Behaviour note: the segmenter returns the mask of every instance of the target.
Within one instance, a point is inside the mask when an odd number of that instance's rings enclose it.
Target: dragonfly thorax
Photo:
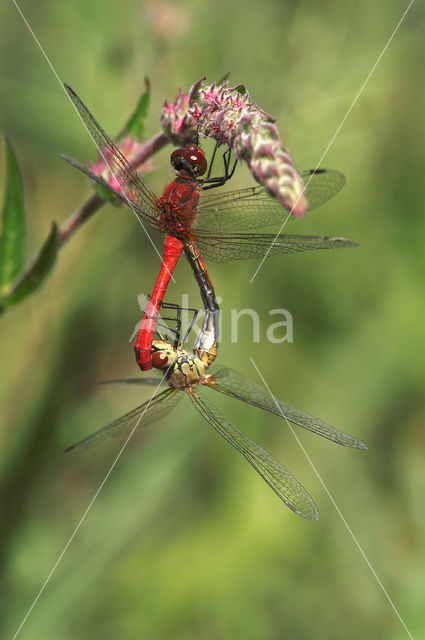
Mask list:
[[[170,161],[178,175],[165,189],[159,201],[160,209],[160,227],[163,232],[172,234],[180,238],[185,238],[192,225],[196,212],[199,195],[199,186],[198,177],[203,175],[207,169],[207,163],[204,152],[199,147],[192,146],[176,149],[171,155]]]
[[[163,369],[168,368],[167,377],[170,386],[176,388],[187,388],[193,385],[200,383],[204,380],[206,365],[195,355],[187,352],[179,348],[175,348],[169,343],[159,340],[155,340],[152,344],[152,364],[154,368]]]
[[[168,379],[170,386],[178,388],[187,388],[200,383],[204,380],[205,374],[205,364],[196,356],[181,349],[177,349],[176,360],[168,376]]]
[[[159,202],[160,208],[160,227],[164,233],[169,233],[180,238],[184,238],[188,235],[197,211],[196,209],[199,197],[199,186],[196,180],[180,177],[176,177],[165,189]]]

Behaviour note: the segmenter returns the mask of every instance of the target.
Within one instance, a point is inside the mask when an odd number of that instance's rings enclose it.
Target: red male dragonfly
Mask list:
[[[225,176],[216,178],[200,178],[207,172],[207,163],[202,149],[192,146],[175,150],[171,155],[171,164],[177,176],[165,189],[160,199],[156,196],[145,181],[134,169],[74,91],[65,84],[67,92],[99,149],[119,188],[115,188],[76,161],[64,156],[67,161],[106,188],[144,220],[166,235],[162,264],[147,310],[139,328],[135,344],[136,361],[143,371],[152,368],[151,347],[155,328],[154,321],[173,270],[179,258],[184,250],[198,283],[206,312],[205,322],[213,325],[214,341],[218,334],[218,306],[215,299],[214,290],[204,264],[203,257],[216,263],[249,258],[262,258],[266,253],[270,256],[319,249],[331,249],[356,245],[347,239],[321,236],[282,235],[239,232],[273,225],[282,221],[283,209],[280,203],[268,195],[262,185],[208,196],[203,193],[214,186],[222,186],[231,176],[234,169],[229,172],[229,159],[225,157]],[[317,207],[327,201],[345,185],[345,178],[339,171],[319,169],[303,171],[300,175],[309,182],[306,192],[310,209]]]

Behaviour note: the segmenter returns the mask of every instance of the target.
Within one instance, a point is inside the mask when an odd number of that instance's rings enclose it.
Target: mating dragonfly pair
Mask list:
[[[128,421],[143,413],[143,424],[163,416],[171,409],[182,390],[188,394],[198,410],[213,427],[245,457],[287,505],[302,516],[317,520],[318,512],[311,498],[285,467],[221,416],[198,391],[203,387],[210,387],[281,416],[338,443],[359,448],[366,448],[361,442],[328,425],[289,406],[272,401],[261,387],[247,381],[232,370],[222,369],[211,374],[206,372],[217,356],[219,306],[203,258],[218,262],[299,252],[316,249],[327,249],[351,246],[357,244],[343,238],[278,234],[240,233],[252,229],[270,226],[282,221],[282,205],[268,195],[262,186],[222,193],[205,193],[214,187],[223,185],[232,177],[236,164],[230,170],[230,154],[224,154],[224,177],[211,177],[212,161],[206,177],[207,163],[202,149],[192,146],[175,150],[170,159],[177,176],[165,189],[162,197],[158,198],[100,126],[92,114],[71,88],[66,85],[66,90],[99,149],[103,160],[113,177],[113,185],[72,159],[65,159],[112,193],[144,220],[166,235],[161,269],[134,344],[137,362],[143,371],[153,368],[165,369],[169,388],[145,404],[69,449],[74,450],[94,444],[102,437],[125,429]],[[193,355],[184,351],[181,344],[153,340],[159,313],[171,273],[184,250],[198,284],[205,311],[203,326],[195,342]],[[318,207],[338,192],[346,182],[341,172],[319,169],[300,173],[307,183],[308,210]],[[153,380],[141,378],[138,384],[151,384]]]
[[[116,420],[68,448],[67,452],[84,450],[93,447],[103,440],[119,435],[128,434],[149,424],[162,418],[171,412],[184,394],[188,396],[196,409],[211,426],[247,460],[278,496],[296,513],[310,520],[317,520],[319,516],[318,510],[310,495],[285,466],[226,419],[207,399],[207,390],[212,389],[238,400],[272,413],[283,419],[341,445],[359,449],[368,449],[361,441],[318,419],[277,399],[261,386],[247,379],[231,368],[214,366],[212,370],[201,358],[202,354],[195,348],[193,353],[184,350],[183,345],[199,313],[193,309],[184,309],[195,313],[183,339],[181,339],[181,306],[162,303],[161,307],[168,310],[175,309],[176,318],[155,319],[159,339],[152,342],[152,360],[154,368],[165,371],[161,380],[168,387],[152,398]],[[141,378],[114,380],[109,382],[160,387],[161,378]],[[173,344],[165,340],[163,330],[176,333]],[[161,322],[169,320],[177,322],[174,330]]]
[[[147,309],[135,341],[136,360],[143,371],[152,368],[151,347],[154,330],[154,322],[173,270],[184,251],[198,283],[206,314],[204,326],[206,357],[214,358],[216,354],[207,352],[218,339],[218,308],[212,284],[203,259],[219,262],[301,252],[318,249],[331,249],[352,246],[358,244],[343,238],[279,234],[245,233],[249,230],[266,227],[282,222],[286,213],[279,202],[268,195],[262,186],[221,193],[209,190],[223,185],[232,177],[235,166],[230,170],[230,156],[224,153],[224,176],[211,177],[212,161],[206,178],[201,177],[207,172],[207,162],[202,149],[194,146],[177,149],[171,154],[171,164],[177,176],[165,189],[159,199],[145,181],[135,170],[74,91],[65,84],[67,92],[98,148],[102,159],[113,178],[109,183],[76,161],[65,156],[66,160],[111,192],[145,222],[166,235],[161,268]],[[335,195],[345,185],[345,177],[339,171],[319,169],[300,172],[307,185],[308,210],[318,207]]]

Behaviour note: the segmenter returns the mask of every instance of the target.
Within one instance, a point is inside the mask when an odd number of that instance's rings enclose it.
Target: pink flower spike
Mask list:
[[[183,146],[192,143],[197,135],[214,138],[221,144],[225,144],[233,150],[237,158],[247,163],[255,179],[265,187],[266,191],[297,217],[304,215],[308,205],[304,192],[304,184],[294,165],[288,149],[281,143],[273,118],[252,102],[245,86],[241,84],[231,88],[225,80],[221,85],[209,84],[203,78],[192,86],[188,94],[179,92],[172,111],[170,103],[166,102],[161,114],[161,122],[165,132],[175,144]]]

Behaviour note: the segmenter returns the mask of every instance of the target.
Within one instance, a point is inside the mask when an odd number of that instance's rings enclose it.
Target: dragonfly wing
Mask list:
[[[177,393],[177,389],[168,388],[141,405],[73,445],[65,449],[65,453],[81,451],[96,446],[100,441],[126,433],[128,434],[137,426],[135,430],[145,427],[146,425],[158,420],[166,415],[172,410],[183,394]]]
[[[147,184],[135,170],[111,139],[102,128],[89,110],[74,91],[69,86],[65,84],[65,89],[98,148],[102,158],[119,184],[124,196],[122,200],[131,207],[130,203],[139,209],[147,219],[156,218],[158,209],[158,200],[153,192]],[[116,191],[109,189],[114,193]]]
[[[208,195],[201,191],[196,217],[193,225],[194,229],[210,230],[218,232],[237,230],[242,231],[269,226],[284,221],[289,215],[279,201],[269,195],[261,185],[248,188],[221,193],[219,192],[213,193],[214,190],[208,191]]]
[[[236,371],[230,368],[222,368],[212,376],[211,387],[229,396],[270,412],[310,431],[341,445],[361,449],[367,449],[366,445],[359,440],[324,422],[273,397],[264,387],[245,378]]]
[[[346,183],[346,177],[340,172],[336,170],[318,168],[318,169],[303,170],[300,174],[306,186],[306,193],[308,204],[308,211],[321,206],[333,197],[343,188]]]
[[[258,185],[253,187],[221,193],[214,190],[201,193],[193,228],[218,232],[233,231],[244,231],[252,229],[265,227],[284,222],[288,219],[294,219],[276,198],[269,195],[263,186]],[[319,169],[302,171],[301,175],[306,185],[306,192],[309,210],[319,207],[339,192],[346,182],[345,176],[336,170]]]
[[[224,234],[216,235],[198,231],[195,235],[196,242],[203,257],[213,262],[225,262],[242,259],[262,258],[266,256],[289,254],[314,250],[332,249],[345,247],[356,246],[358,243],[343,238],[335,237],[298,235],[252,234]]]
[[[272,489],[286,504],[293,511],[310,520],[317,520],[319,516],[317,507],[311,497],[303,487],[285,467],[267,451],[254,442],[228,421],[201,395],[192,391],[189,395],[198,411],[223,438],[242,454]]]
[[[126,205],[133,209],[138,215],[149,222],[154,226],[159,227],[157,217],[148,213],[145,208],[142,208],[133,201],[129,202],[128,198],[123,191],[118,191],[111,186],[101,177],[96,175],[89,169],[72,158],[62,154],[62,158],[70,164],[86,175],[91,179],[106,189]]]

